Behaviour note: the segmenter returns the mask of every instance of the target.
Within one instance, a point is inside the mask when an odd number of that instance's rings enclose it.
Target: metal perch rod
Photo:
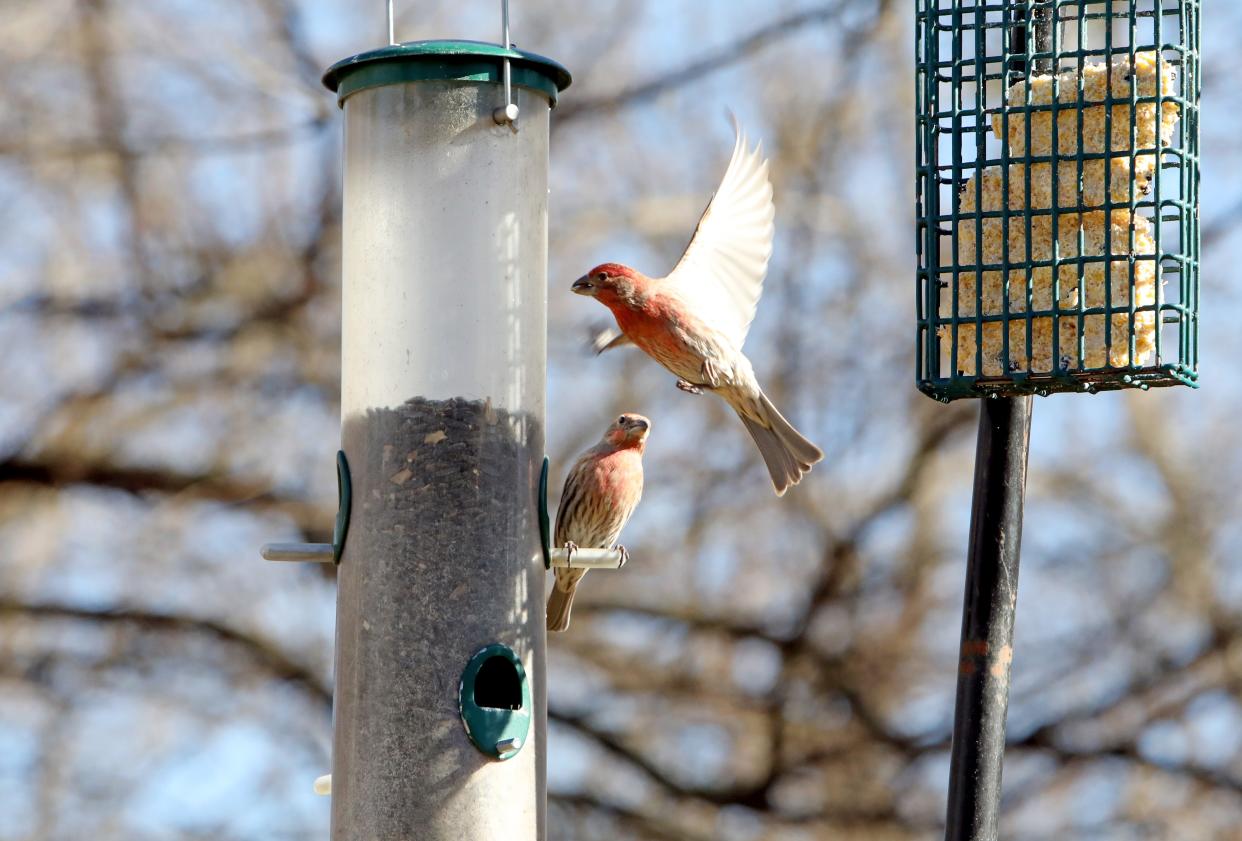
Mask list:
[[[569,551],[563,548],[553,548],[550,553],[552,568],[598,569],[620,569],[625,563],[625,555],[618,549],[596,549],[580,548],[573,551],[571,563]]]
[[[551,565],[555,568],[600,569],[619,569],[625,564],[625,557],[619,549],[598,549],[580,548],[573,552],[571,561],[569,551],[563,548],[551,549]],[[334,548],[332,544],[314,543],[269,543],[263,545],[260,550],[263,558],[269,561],[284,562],[314,562],[331,563],[334,557]]]
[[[332,544],[314,543],[268,543],[262,545],[260,551],[263,558],[270,561],[289,561],[332,562],[334,557],[334,548]]]

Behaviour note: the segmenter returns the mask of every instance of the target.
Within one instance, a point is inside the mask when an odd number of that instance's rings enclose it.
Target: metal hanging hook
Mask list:
[[[503,59],[502,71],[504,94],[504,104],[493,110],[493,120],[500,125],[509,125],[516,132],[519,109],[513,99],[510,61],[507,57]],[[501,0],[501,44],[506,51],[513,48],[510,31],[510,17],[509,0]],[[398,44],[395,31],[395,0],[385,0],[389,46],[394,46]]]
[[[493,113],[493,118],[498,125],[510,125],[516,132],[516,124],[519,114],[518,106],[513,102],[512,93],[510,60],[506,57],[503,62],[504,105],[495,109]],[[512,48],[510,29],[509,0],[501,0],[502,34],[502,46],[507,50]]]

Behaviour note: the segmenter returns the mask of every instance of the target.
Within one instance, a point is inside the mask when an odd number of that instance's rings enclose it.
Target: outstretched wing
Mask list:
[[[761,143],[750,149],[746,135],[730,112],[736,135],[735,147],[724,177],[700,219],[694,234],[681,259],[668,277],[697,312],[741,347],[755,314],[772,249],[774,234],[773,190],[768,176],[768,163],[763,157]]]

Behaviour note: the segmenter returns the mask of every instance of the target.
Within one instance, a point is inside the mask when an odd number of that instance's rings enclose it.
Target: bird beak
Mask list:
[[[645,420],[635,420],[634,422],[636,427],[644,431],[644,432],[649,430],[650,426],[649,422]]]
[[[594,289],[588,277],[584,275],[576,280],[571,286],[571,291],[577,294],[586,295],[593,295]]]

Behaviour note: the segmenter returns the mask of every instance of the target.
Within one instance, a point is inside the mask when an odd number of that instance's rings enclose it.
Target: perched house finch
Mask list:
[[[569,549],[571,560],[573,551],[579,548],[613,548],[624,526],[639,502],[643,485],[642,457],[650,427],[649,419],[635,414],[624,414],[611,424],[598,444],[581,455],[568,474],[560,500],[554,535],[555,545]],[[586,569],[556,568],[553,590],[547,604],[547,630],[564,632],[569,624],[573,595]]]
[[[620,332],[601,335],[594,344],[596,352],[627,344],[636,345],[678,377],[678,387],[693,394],[708,390],[720,396],[734,409],[753,438],[767,466],[778,497],[824,456],[820,449],[798,432],[780,413],[763,392],[742,347],[760,297],[774,237],[772,189],[760,145],[750,150],[745,135],[734,119],[737,137],[732,157],[718,190],[710,201],[683,256],[668,277],[654,279],[628,267],[610,262],[597,266],[571,285],[574,292],[596,298],[613,312]]]

